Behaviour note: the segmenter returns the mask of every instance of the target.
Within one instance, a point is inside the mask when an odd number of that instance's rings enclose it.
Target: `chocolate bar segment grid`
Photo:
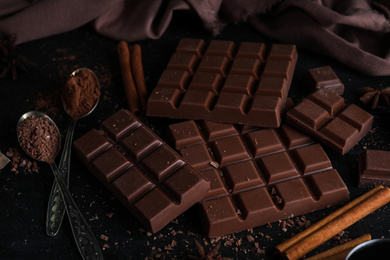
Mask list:
[[[345,154],[369,132],[372,126],[373,120],[373,116],[364,110],[353,104],[347,106],[341,96],[331,92],[325,92],[318,90],[309,96],[296,106],[287,112],[286,119],[288,123],[321,141],[341,154]]]
[[[264,43],[244,42],[238,45],[231,41],[212,40],[208,45],[201,39],[182,39],[148,100],[147,111],[148,116],[209,120],[218,122],[247,124],[268,127],[278,127],[281,122],[281,114],[286,101],[298,56],[294,45],[273,44],[268,52]]]
[[[296,216],[341,203],[349,199],[348,189],[330,161],[320,144],[314,142],[312,138],[287,125],[281,125],[278,129],[270,128],[261,129],[254,127],[219,123],[208,121],[195,121],[192,120],[170,125],[168,132],[168,137],[181,155],[210,181],[210,191],[199,204],[200,215],[207,235],[213,237],[235,232],[262,225],[286,218],[292,215]]]
[[[119,201],[135,215],[142,224],[152,232],[156,232],[205,196],[210,186],[209,182],[202,176],[175,151],[163,141],[131,113],[127,110],[122,109],[111,116],[102,123],[100,130],[93,129],[74,142],[74,148],[77,155],[87,167],[114,195]]]

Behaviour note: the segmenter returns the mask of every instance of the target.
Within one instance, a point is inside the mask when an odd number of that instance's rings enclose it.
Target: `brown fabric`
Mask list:
[[[288,42],[313,51],[330,56],[355,69],[369,75],[390,75],[390,25],[384,14],[380,13],[373,9],[367,1],[346,0],[340,1],[310,1],[286,0],[277,6],[272,12],[265,15],[259,15],[250,17],[249,22],[262,33],[283,42]]]
[[[168,1],[160,0],[55,0],[1,0],[0,5],[0,30],[8,34],[16,34],[18,44],[72,30],[86,24],[91,24],[97,32],[107,37],[130,42],[148,39],[156,39],[162,36],[171,21],[174,11],[185,10],[190,10],[198,14],[205,28],[215,35],[221,31],[226,23],[235,22],[247,22],[263,34],[281,42],[290,43],[330,56],[359,71],[371,75],[390,75],[390,42],[389,5],[386,0],[283,0],[172,0]]]

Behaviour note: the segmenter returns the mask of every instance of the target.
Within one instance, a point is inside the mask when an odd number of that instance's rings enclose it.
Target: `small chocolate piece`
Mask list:
[[[7,157],[1,152],[0,153],[0,170],[4,168],[10,161],[11,160]]]
[[[331,92],[325,92],[318,90],[309,96],[296,106],[287,112],[286,121],[290,124],[307,133],[321,141],[341,154],[345,154],[368,133],[371,128],[373,121],[373,116],[364,110],[353,104],[346,106],[343,98],[336,94]]]
[[[114,195],[119,201],[135,215],[142,224],[152,232],[156,232],[205,196],[209,190],[210,184],[197,171],[147,127],[134,115],[127,110],[122,109],[105,120],[101,126],[101,130],[93,129],[75,141],[73,146],[77,155],[87,167]]]
[[[255,227],[286,218],[292,215],[296,216],[348,201],[349,196],[347,188],[337,171],[333,169],[330,161],[320,144],[314,142],[312,138],[287,125],[281,125],[278,129],[269,128],[263,129],[256,127],[218,123],[209,121],[196,121],[190,120],[168,126],[168,137],[181,155],[203,175],[210,181],[210,191],[199,204],[199,210],[206,234],[210,237],[219,236]]]
[[[334,72],[330,66],[323,66],[325,67],[314,68],[309,70],[307,76],[307,86],[310,92],[317,90],[327,91],[335,93],[341,96],[344,92],[344,85],[338,77]]]
[[[280,123],[297,60],[297,53],[294,45],[273,44],[267,56],[265,51],[266,47],[264,43],[244,42],[237,46],[231,41],[212,40],[208,46],[204,46],[204,41],[200,39],[182,39],[148,100],[147,111],[147,116],[158,116],[178,118],[210,120],[220,122],[246,124],[269,127],[278,127]]]
[[[358,186],[365,188],[373,188],[380,185],[390,187],[390,151],[374,150],[366,150],[359,154],[359,182]]]

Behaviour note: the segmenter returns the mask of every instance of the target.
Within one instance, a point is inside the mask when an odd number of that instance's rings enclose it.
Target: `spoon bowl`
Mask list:
[[[57,126],[53,120],[47,115],[39,111],[29,111],[22,115],[18,121],[17,125],[17,129],[19,129],[21,123],[28,118],[32,117],[35,118],[44,118],[48,120],[51,125],[55,127],[56,131],[58,134],[58,146],[55,153],[51,155],[49,159],[46,161],[44,161],[34,156],[26,150],[24,146],[20,145],[23,150],[28,155],[35,160],[43,162],[51,163],[54,162],[54,159],[57,155],[61,147],[61,137],[60,132]],[[20,144],[21,144],[19,133],[17,135],[19,145]]]
[[[68,214],[69,220],[74,238],[80,253],[83,259],[103,259],[103,257],[98,243],[95,236],[79,210],[68,189],[62,176],[59,172],[56,164],[54,160],[58,153],[61,141],[59,129],[51,118],[43,113],[36,111],[31,111],[22,115],[19,120],[17,126],[17,133],[18,141],[22,149],[33,159],[43,162],[47,162],[50,166],[54,175],[55,179],[58,184],[59,190],[58,192],[62,199],[65,209]],[[41,160],[33,155],[24,147],[25,141],[20,139],[19,130],[21,124],[30,117],[37,118],[46,118],[52,126],[55,126],[55,130],[58,135],[58,141],[59,143],[54,153],[47,157],[47,160]],[[40,135],[43,134],[37,128],[36,133]],[[33,149],[39,149],[39,147],[33,147],[36,145],[32,143]]]
[[[63,94],[61,97],[62,103],[65,111],[72,119],[77,120],[77,119],[85,117],[93,112],[97,106],[99,102],[100,96],[100,84],[98,79],[95,73],[91,70],[87,68],[79,68],[71,73],[68,77],[68,79],[70,79],[79,75],[80,73],[85,72],[92,76],[92,77],[96,84],[96,88],[99,90],[99,94],[95,101],[93,105],[89,110],[84,110],[85,113],[79,114],[81,115],[76,115],[70,112],[66,105],[66,99],[65,101]]]

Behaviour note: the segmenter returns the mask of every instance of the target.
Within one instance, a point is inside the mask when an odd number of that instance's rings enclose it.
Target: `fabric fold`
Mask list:
[[[390,41],[389,4],[384,0],[283,0],[240,0],[147,0],[141,1],[127,0],[5,0],[0,2],[0,30],[6,34],[16,34],[18,44],[70,31],[87,24],[91,24],[97,33],[116,40],[125,40],[130,42],[160,38],[167,29],[176,11],[190,11],[197,15],[203,26],[212,35],[216,35],[221,32],[226,24],[233,23],[248,23],[260,33],[277,41],[296,45],[331,57],[365,74],[379,76],[390,75]]]

